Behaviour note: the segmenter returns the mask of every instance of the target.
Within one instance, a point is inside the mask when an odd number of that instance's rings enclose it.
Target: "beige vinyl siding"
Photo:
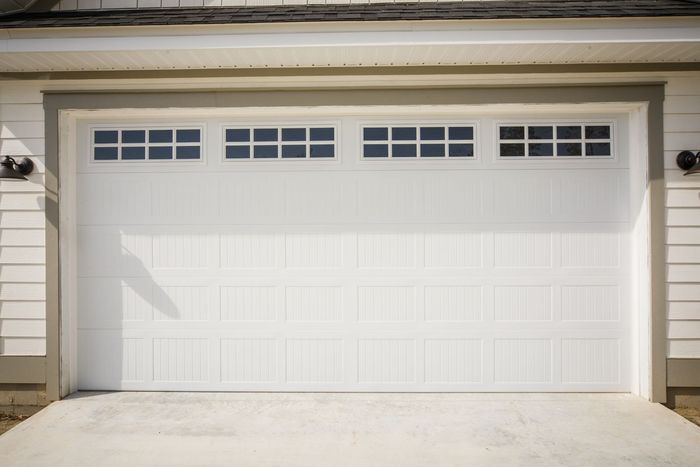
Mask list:
[[[0,88],[0,156],[31,157],[36,164],[35,171],[29,177],[29,182],[16,182],[0,181],[0,355],[44,355],[46,330],[45,315],[45,279],[44,186],[44,137],[42,96],[38,86],[3,84]]]
[[[700,151],[700,76],[695,77],[673,78],[668,80],[665,108],[665,136],[664,140],[667,194],[666,199],[668,309],[668,356],[700,358],[700,176],[683,177],[675,162],[676,154],[682,150]]]

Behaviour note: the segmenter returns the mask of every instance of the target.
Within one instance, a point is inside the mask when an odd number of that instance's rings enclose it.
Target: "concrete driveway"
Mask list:
[[[508,465],[537,466],[700,465],[700,429],[659,404],[651,404],[629,395],[577,395],[353,394],[80,393],[52,405],[0,437],[0,466],[78,467],[83,466],[220,466],[422,466]]]

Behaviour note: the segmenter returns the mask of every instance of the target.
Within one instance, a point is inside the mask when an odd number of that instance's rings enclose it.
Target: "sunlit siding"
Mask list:
[[[45,351],[45,266],[44,167],[44,130],[42,96],[37,86],[3,84],[0,88],[0,156],[10,155],[14,157],[31,157],[36,166],[28,182],[0,181],[0,355],[43,355]]]
[[[675,158],[679,151],[686,150],[700,151],[700,76],[693,78],[675,78],[668,81],[665,109],[665,143],[667,195],[667,255],[668,309],[668,357],[689,357],[700,358],[700,176],[683,177],[680,170],[676,167]]]

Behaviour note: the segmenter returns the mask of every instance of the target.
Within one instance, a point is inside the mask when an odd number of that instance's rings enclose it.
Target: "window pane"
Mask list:
[[[581,147],[581,143],[557,143],[557,152],[558,156],[581,156],[582,154]]]
[[[162,147],[149,147],[149,159],[172,159],[172,147],[168,146]]]
[[[586,143],[586,156],[611,156],[611,150],[610,143]]]
[[[529,156],[534,157],[542,157],[553,156],[553,144],[549,143],[529,143]]]
[[[392,157],[417,157],[417,149],[416,144],[392,144]]]
[[[95,144],[116,144],[118,141],[118,131],[94,131],[94,140]]]
[[[246,142],[250,141],[250,129],[226,129],[226,142]]]
[[[450,127],[448,132],[450,140],[473,140],[473,127]]]
[[[335,137],[335,128],[310,128],[310,141],[333,141]]]
[[[277,158],[278,156],[277,145],[259,145],[254,147],[253,154],[254,152],[254,158]]]
[[[364,144],[363,152],[364,156],[368,158],[375,157],[388,157],[388,144]]]
[[[271,129],[254,129],[254,141],[258,142],[261,141],[278,141],[278,130],[273,128]]]
[[[550,126],[529,126],[528,129],[528,139],[553,139],[553,128]]]
[[[417,129],[414,127],[404,127],[400,128],[392,128],[392,139],[395,140],[411,141],[416,140],[417,136]]]
[[[603,126],[585,126],[585,135],[587,139],[610,139],[610,126],[607,125]]]
[[[200,146],[180,146],[176,148],[176,159],[200,159]]]
[[[449,157],[473,157],[474,155],[473,148],[473,144],[450,144],[448,149],[449,149],[448,153]]]
[[[183,130],[176,130],[176,142],[200,142],[200,130],[196,129],[187,129]]]
[[[421,140],[445,140],[445,127],[421,127],[420,134]]]
[[[421,144],[421,157],[445,157],[445,149],[444,144]]]
[[[250,159],[250,150],[249,146],[226,146],[226,159]]]
[[[306,157],[306,145],[282,145],[282,158],[302,158]]]
[[[334,157],[335,147],[333,144],[311,144],[310,147],[310,157],[315,158],[323,158],[330,157],[330,158]]]
[[[122,147],[122,160],[141,160],[145,159],[145,147]]]
[[[173,141],[173,134],[172,136],[173,130],[149,130],[149,142],[154,143],[169,143]]]
[[[524,157],[525,153],[525,149],[524,144],[502,143],[500,146],[500,157]]]
[[[581,139],[581,126],[557,126],[557,139]]]
[[[117,147],[94,147],[94,160],[117,160],[118,156]]]
[[[520,140],[524,139],[525,135],[524,126],[505,126],[499,128],[499,133],[500,139],[505,140]]]
[[[126,130],[122,132],[122,143],[128,144],[131,143],[145,143],[145,130]]]
[[[282,141],[306,141],[306,128],[282,128]],[[284,158],[284,151],[283,156]]]
[[[375,127],[371,128],[363,128],[363,139],[367,141],[381,141],[388,140],[388,128],[384,127]]]

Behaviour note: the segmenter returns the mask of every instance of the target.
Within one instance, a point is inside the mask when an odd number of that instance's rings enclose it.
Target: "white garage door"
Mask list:
[[[630,385],[629,182],[625,118],[613,115],[499,115],[480,118],[461,114],[408,118],[404,111],[333,115],[305,111],[297,115],[245,118],[235,115],[183,120],[165,112],[162,118],[96,119],[78,125],[78,373],[80,389],[192,390],[453,391],[627,391]]]

